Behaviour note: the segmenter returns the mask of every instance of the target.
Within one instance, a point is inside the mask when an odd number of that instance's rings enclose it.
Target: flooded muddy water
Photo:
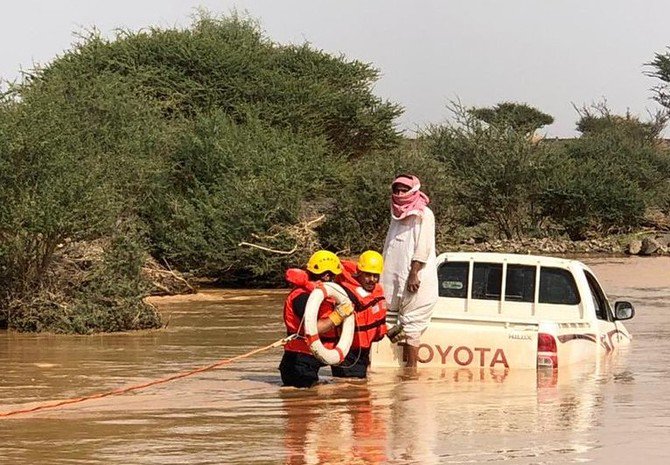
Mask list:
[[[625,324],[635,338],[627,350],[553,377],[511,372],[505,377],[477,371],[423,371],[413,380],[396,371],[373,372],[367,382],[332,381],[327,368],[322,370],[326,383],[306,391],[281,387],[277,369],[282,349],[274,349],[225,367],[131,393],[0,419],[0,464],[405,464],[472,463],[547,464],[552,463],[667,464],[670,454],[670,258],[637,258],[584,259],[595,271],[611,300],[624,299],[634,302],[637,317]],[[282,337],[281,303],[286,291],[208,291],[198,295],[156,300],[170,322],[164,331],[85,337],[0,333],[0,412],[37,405],[41,402],[76,397],[146,382],[244,353]]]

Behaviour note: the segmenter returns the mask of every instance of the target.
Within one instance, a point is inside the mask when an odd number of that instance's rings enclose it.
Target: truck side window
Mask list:
[[[495,300],[500,300],[501,296],[502,272],[502,264],[492,263],[474,263],[473,274],[473,282],[472,299]]]
[[[444,262],[438,267],[439,296],[443,297],[460,298],[467,299],[468,285],[468,280],[469,262]]]
[[[532,266],[516,265],[508,264],[507,270],[505,296],[505,300],[509,301],[526,302],[533,302],[535,290],[535,277],[536,267]]]
[[[609,304],[605,295],[598,283],[595,277],[585,270],[584,271],[591,292],[596,315],[598,319],[612,321],[611,314],[611,310]]]
[[[571,273],[567,270],[549,267],[541,267],[540,278],[539,303],[555,304],[574,305],[579,303],[580,299],[574,279]]]

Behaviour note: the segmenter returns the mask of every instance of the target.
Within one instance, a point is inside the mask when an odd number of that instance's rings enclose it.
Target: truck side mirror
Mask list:
[[[615,320],[627,320],[633,318],[635,311],[632,304],[627,301],[616,301],[615,304]]]

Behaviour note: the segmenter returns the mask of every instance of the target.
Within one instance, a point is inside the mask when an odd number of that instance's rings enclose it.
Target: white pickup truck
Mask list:
[[[418,361],[425,366],[452,368],[521,369],[556,369],[614,351],[618,347],[630,342],[631,336],[621,321],[634,317],[634,307],[628,302],[621,301],[611,305],[593,273],[587,266],[576,260],[528,255],[459,252],[442,254],[438,258],[439,297],[429,327],[422,337]],[[371,355],[372,367],[402,367],[402,347],[385,339],[373,347]],[[397,314],[389,313],[386,324],[393,325],[397,320]]]

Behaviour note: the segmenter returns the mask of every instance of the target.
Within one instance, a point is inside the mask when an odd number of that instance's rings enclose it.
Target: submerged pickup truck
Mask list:
[[[556,369],[614,351],[618,347],[629,343],[632,337],[621,322],[634,317],[634,308],[629,302],[619,301],[612,306],[594,274],[586,265],[576,260],[529,255],[456,252],[438,256],[438,274],[439,296],[429,327],[422,337],[418,361],[425,366],[450,368],[523,369]],[[403,367],[402,347],[385,339],[373,347],[371,355],[372,367]],[[397,314],[389,313],[386,324],[393,325],[397,320]]]

